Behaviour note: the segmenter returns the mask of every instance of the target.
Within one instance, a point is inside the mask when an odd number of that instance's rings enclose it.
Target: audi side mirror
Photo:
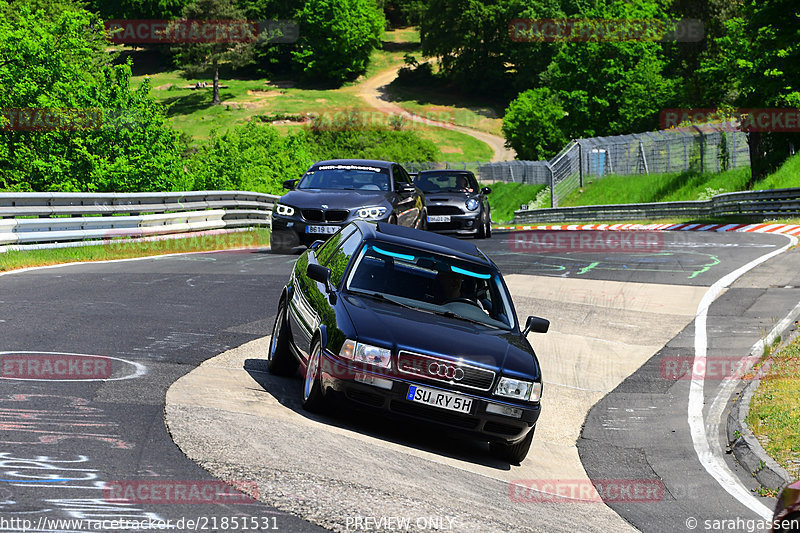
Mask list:
[[[334,292],[330,282],[331,271],[330,269],[318,264],[310,263],[307,267],[307,274],[309,278],[325,285],[326,291],[329,293]]]
[[[316,240],[309,246],[309,250],[315,251],[326,241],[320,240]]]
[[[550,322],[546,319],[534,316],[528,316],[526,323],[525,328],[522,333],[525,337],[531,331],[538,333],[547,333],[549,329]]]

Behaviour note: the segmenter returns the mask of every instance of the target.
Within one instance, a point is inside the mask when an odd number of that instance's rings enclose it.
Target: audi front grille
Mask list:
[[[398,373],[422,379],[446,383],[456,386],[486,391],[491,389],[495,376],[495,372],[478,367],[442,358],[404,351],[400,351],[397,358]]]

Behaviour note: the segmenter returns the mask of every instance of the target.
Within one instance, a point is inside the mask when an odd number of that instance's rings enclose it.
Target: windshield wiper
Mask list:
[[[400,302],[388,297],[382,293],[378,292],[371,292],[355,290],[356,291],[350,290],[351,293],[363,296],[367,296],[380,301],[387,302],[400,306],[407,309],[426,311],[426,310]]]
[[[466,321],[485,326],[497,327],[482,321],[464,316],[448,310],[449,311],[432,311],[434,314],[448,318],[453,318]]]

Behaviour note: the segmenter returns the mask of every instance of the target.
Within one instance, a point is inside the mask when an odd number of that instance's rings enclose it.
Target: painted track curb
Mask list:
[[[588,224],[566,225],[528,225],[496,226],[492,230],[503,231],[534,231],[538,230],[583,231],[587,230],[602,231],[696,231],[773,233],[800,236],[800,225],[774,223],[744,224],[714,224],[688,223],[672,224],[668,223],[656,224],[640,224],[621,223],[617,224]]]

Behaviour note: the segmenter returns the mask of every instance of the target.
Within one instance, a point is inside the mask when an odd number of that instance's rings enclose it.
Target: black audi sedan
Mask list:
[[[270,373],[292,376],[299,366],[304,373],[302,405],[313,412],[324,409],[339,397],[369,409],[438,424],[488,442],[494,455],[511,463],[520,463],[528,453],[541,407],[542,379],[539,362],[525,335],[530,331],[547,332],[549,321],[529,316],[524,326],[519,325],[508,289],[496,265],[472,243],[441,235],[390,224],[354,221],[323,243],[315,243],[299,257],[280,298],[267,359]]]
[[[402,166],[393,162],[370,160],[328,160],[318,162],[311,166],[299,180],[288,180],[282,185],[290,191],[279,199],[272,214],[272,251],[284,253],[299,245],[308,245],[314,241],[327,238],[353,219],[383,221],[408,227],[425,228],[424,196],[414,185],[412,179]]]
[[[432,170],[420,172],[414,179],[415,185],[424,193],[427,212],[427,224],[430,231],[457,236],[471,236],[477,238],[491,238],[491,214],[487,196],[492,191],[489,187],[480,188],[473,173],[465,170]]]

